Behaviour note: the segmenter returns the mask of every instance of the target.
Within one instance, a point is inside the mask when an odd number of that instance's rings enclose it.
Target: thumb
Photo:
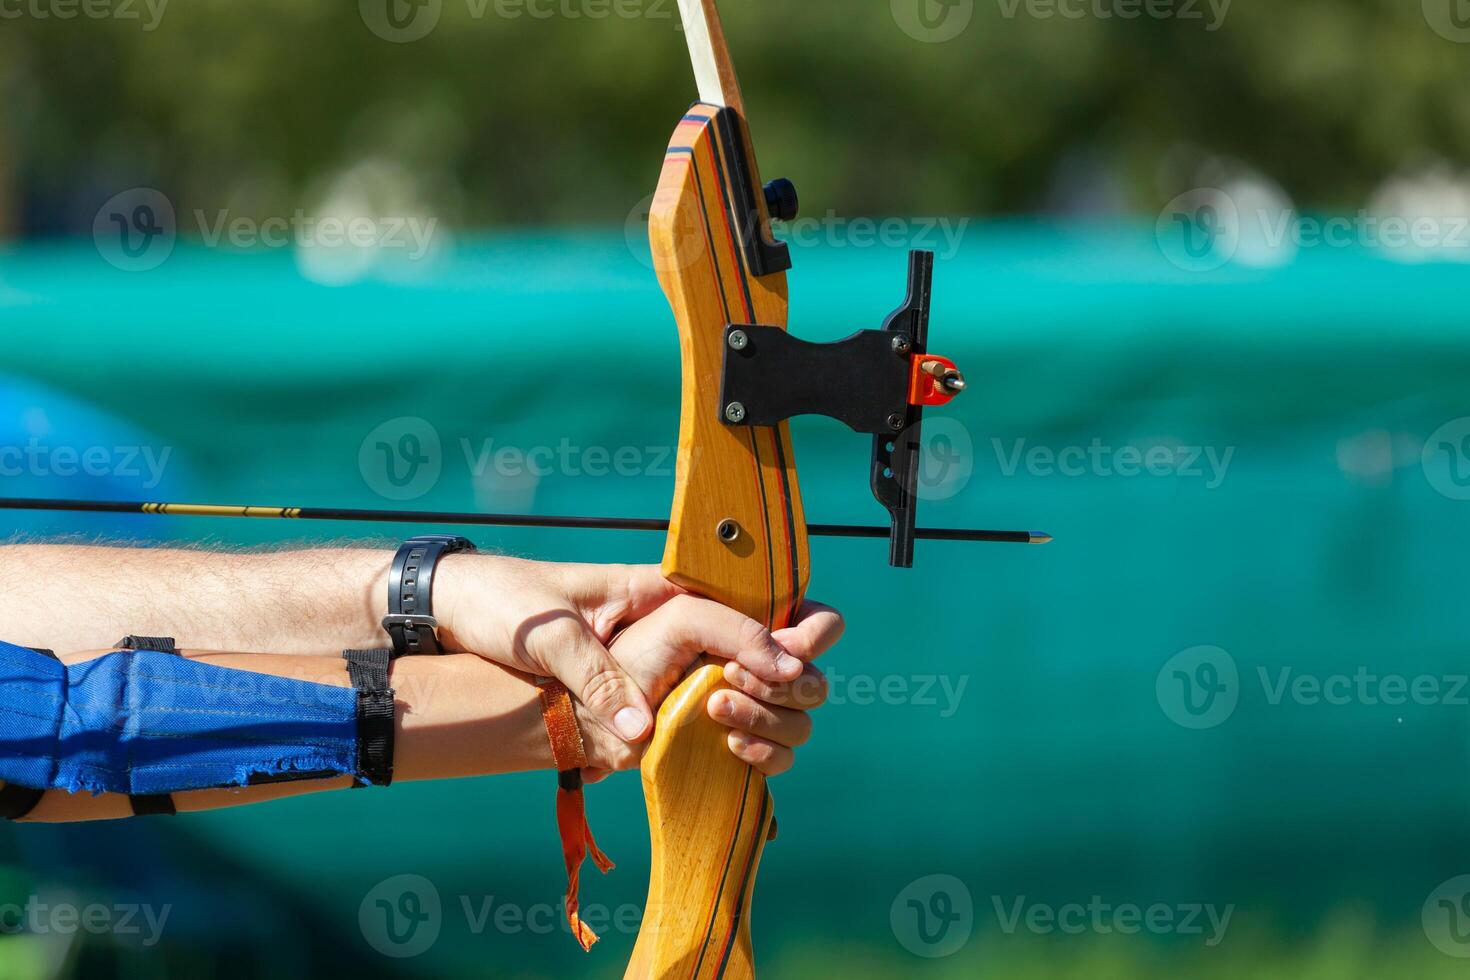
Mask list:
[[[610,733],[627,742],[641,741],[651,729],[652,712],[643,693],[584,622],[573,613],[564,612],[530,627],[523,633],[526,660],[562,682],[598,723]]]

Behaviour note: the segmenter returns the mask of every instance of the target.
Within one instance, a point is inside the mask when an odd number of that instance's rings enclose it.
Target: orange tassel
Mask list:
[[[615,866],[598,847],[587,820],[581,770],[586,764],[585,750],[576,721],[569,692],[559,681],[550,680],[538,683],[544,718],[558,775],[556,818],[568,880],[565,902],[568,920],[574,935],[584,950],[589,950],[600,938],[579,917],[579,892],[581,867],[589,853],[598,869],[605,874]]]

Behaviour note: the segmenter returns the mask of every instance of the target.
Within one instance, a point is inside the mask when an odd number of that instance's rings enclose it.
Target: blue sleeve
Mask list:
[[[242,786],[255,782],[356,774],[358,753],[357,692],[352,688],[318,684],[199,663],[168,652],[120,651],[68,667],[44,653],[0,642],[0,780],[30,788],[146,795],[210,788]]]

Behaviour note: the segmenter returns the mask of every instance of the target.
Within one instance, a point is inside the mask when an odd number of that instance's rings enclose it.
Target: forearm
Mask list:
[[[389,679],[396,692],[394,782],[490,775],[552,767],[552,758],[535,687],[525,679],[471,654],[437,657],[412,657],[395,660]],[[222,667],[341,687],[350,686],[340,657],[199,653],[185,652],[192,659]],[[173,793],[174,806],[182,813],[262,802],[312,792],[350,788],[353,779],[347,776],[326,780]],[[133,815],[129,798],[118,794],[92,795],[50,791],[27,819],[46,823],[121,818]],[[98,653],[64,657],[74,663],[93,658]]]
[[[386,639],[378,625],[383,615],[388,571],[393,557],[391,550],[343,548],[245,554],[208,551],[61,545],[12,545],[0,547],[0,639],[23,645],[66,651],[103,649],[127,634],[170,636],[183,648],[271,651],[290,654],[382,646]]]

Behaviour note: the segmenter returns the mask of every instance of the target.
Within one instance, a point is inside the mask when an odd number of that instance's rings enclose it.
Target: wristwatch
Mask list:
[[[425,535],[408,539],[398,550],[391,566],[388,584],[388,613],[381,622],[392,641],[394,656],[443,653],[438,634],[439,621],[433,616],[432,595],[433,574],[440,559],[447,555],[477,551],[476,546],[466,538],[448,535]]]

